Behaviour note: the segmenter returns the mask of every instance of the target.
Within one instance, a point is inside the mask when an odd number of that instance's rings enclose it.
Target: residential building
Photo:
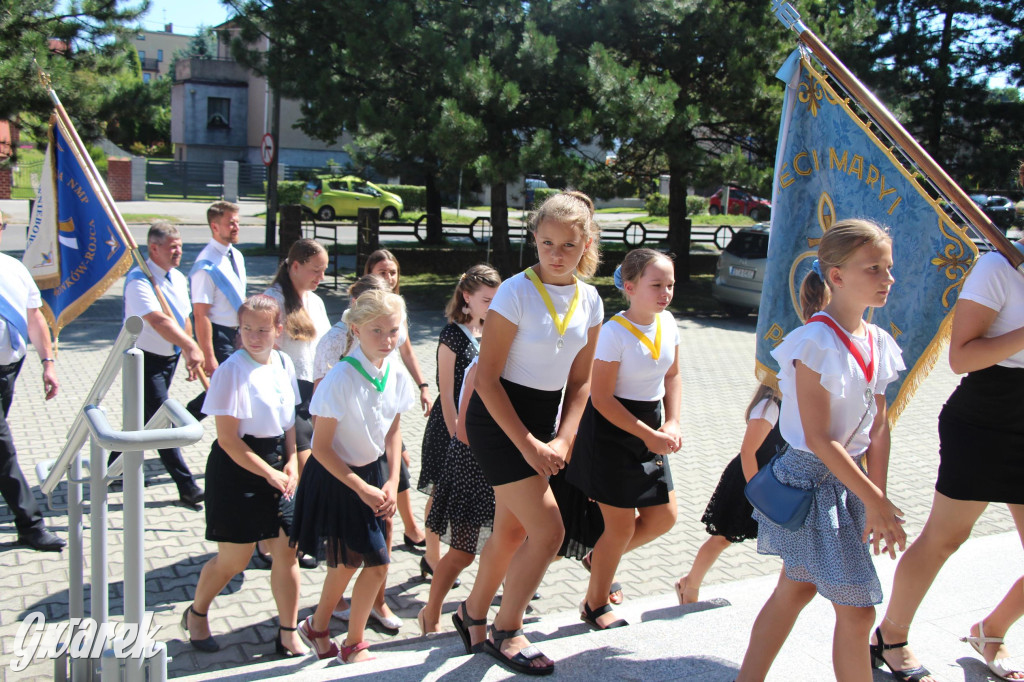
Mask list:
[[[145,83],[152,79],[167,76],[174,53],[179,50],[183,51],[187,49],[193,37],[173,33],[173,24],[166,24],[164,31],[153,31],[141,30],[133,37],[132,41],[138,53],[142,68],[142,77]]]
[[[171,137],[177,161],[219,162],[229,160],[261,165],[261,145],[263,137],[271,128],[270,114],[273,98],[266,78],[252,72],[231,57],[230,42],[241,30],[232,20],[213,28],[217,38],[216,59],[188,58],[178,60],[171,100]],[[282,98],[280,104],[280,129],[277,147],[279,164],[321,168],[331,162],[344,167],[351,160],[343,146],[352,141],[348,135],[329,144],[310,137],[293,127],[300,116],[300,101]],[[267,43],[264,37],[257,47],[266,51]]]

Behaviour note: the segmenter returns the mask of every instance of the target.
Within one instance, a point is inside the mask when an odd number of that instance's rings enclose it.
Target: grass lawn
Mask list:
[[[151,223],[155,221],[165,221],[173,224],[177,224],[181,222],[180,218],[158,214],[144,214],[126,213],[122,215],[126,223]]]
[[[729,225],[742,227],[752,225],[756,223],[749,216],[735,215],[724,215],[712,216],[708,214],[688,215],[693,225]],[[668,226],[668,216],[647,216],[638,220],[645,224],[659,225]]]

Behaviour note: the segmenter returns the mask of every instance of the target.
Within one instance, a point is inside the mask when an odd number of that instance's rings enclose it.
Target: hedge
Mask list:
[[[554,188],[534,188],[534,199],[532,208],[535,209],[539,207],[545,200],[554,195],[561,193],[562,190]]]
[[[668,216],[669,196],[660,194],[650,194],[645,199],[645,208],[650,216]],[[686,215],[695,215],[705,213],[708,207],[708,200],[704,197],[689,194],[686,198]]]
[[[279,205],[300,204],[304,188],[307,183],[304,181],[278,181],[278,201]]]
[[[381,189],[395,194],[402,198],[404,207],[404,211],[425,211],[426,207],[425,186],[394,185],[380,184]]]

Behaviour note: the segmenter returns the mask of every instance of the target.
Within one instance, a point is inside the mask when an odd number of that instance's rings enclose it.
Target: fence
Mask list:
[[[146,165],[146,192],[149,197],[218,198],[223,195],[223,163],[164,161],[149,159]]]
[[[261,164],[240,163],[238,177],[238,193],[239,197],[253,198],[265,198],[266,194],[266,187],[267,171],[266,167]]]
[[[44,162],[42,160],[29,163],[19,163],[13,168],[12,179],[12,198],[34,198],[43,169]]]

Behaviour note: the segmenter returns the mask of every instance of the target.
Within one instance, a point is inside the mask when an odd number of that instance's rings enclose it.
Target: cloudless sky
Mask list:
[[[140,20],[143,29],[153,31],[162,31],[166,23],[172,23],[174,34],[194,35],[200,25],[215,26],[227,20],[232,11],[217,0],[151,0],[150,8]]]

